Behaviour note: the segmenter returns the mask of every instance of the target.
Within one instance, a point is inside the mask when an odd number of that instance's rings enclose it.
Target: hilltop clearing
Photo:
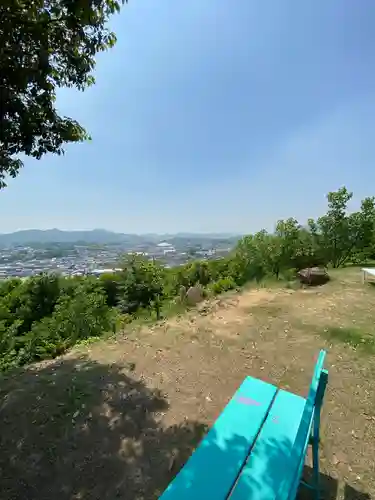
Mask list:
[[[18,373],[4,376],[1,385],[2,404],[1,409],[2,463],[1,498],[75,499],[88,498],[111,499],[116,498],[155,499],[180,467],[246,375],[252,375],[288,388],[305,396],[311,379],[315,355],[321,347],[328,349],[329,384],[323,412],[321,462],[326,499],[375,499],[375,407],[373,388],[375,370],[372,309],[375,291],[371,285],[362,286],[357,267],[334,271],[332,282],[314,289],[251,288],[238,294],[231,292],[218,299],[201,304],[198,309],[151,326],[144,325],[132,326],[114,339],[81,346],[55,361],[47,361]],[[310,498],[304,492],[300,498]]]

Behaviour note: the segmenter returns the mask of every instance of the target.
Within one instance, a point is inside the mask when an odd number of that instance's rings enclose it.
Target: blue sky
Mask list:
[[[294,216],[301,220],[319,215],[325,210],[325,193],[345,185],[355,193],[354,207],[362,197],[375,194],[375,2],[371,0],[237,0],[233,2],[218,0],[191,0],[184,2],[173,0],[129,0],[129,4],[110,23],[118,38],[116,48],[99,56],[95,75],[98,83],[84,93],[68,90],[59,91],[58,106],[62,113],[79,120],[92,135],[93,142],[68,146],[64,157],[47,156],[40,161],[26,160],[24,170],[0,195],[0,233],[29,228],[91,229],[100,227],[121,232],[251,232],[263,228],[271,229],[276,219]]]

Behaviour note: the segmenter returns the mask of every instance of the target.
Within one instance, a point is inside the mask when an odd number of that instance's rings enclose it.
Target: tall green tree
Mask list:
[[[368,197],[362,200],[360,210],[349,215],[348,219],[349,227],[350,252],[349,256],[352,260],[361,261],[362,262],[372,255],[375,241],[375,197]]]
[[[249,235],[242,238],[237,245],[232,268],[232,271],[237,284],[241,285],[253,279],[260,280],[266,275],[268,271],[271,272],[270,265],[271,254],[266,252],[271,251],[271,235],[264,230],[262,230],[253,235]]]
[[[317,226],[318,230],[316,234],[319,239],[319,244],[326,256],[328,261],[332,263],[333,267],[339,267],[348,253],[351,246],[349,239],[349,223],[347,215],[347,206],[354,193],[349,192],[344,186],[335,192],[329,192],[327,196],[328,204],[328,209],[326,214],[317,220]]]
[[[74,119],[59,115],[55,104],[57,87],[74,87],[81,91],[94,83],[93,71],[95,64],[95,55],[113,46],[116,40],[115,34],[105,27],[110,16],[119,10],[126,0],[2,0],[0,4],[0,189],[6,185],[6,176],[15,177],[23,165],[20,154],[39,159],[48,152],[62,154],[65,143],[82,141],[89,138],[83,127]]]
[[[279,220],[276,225],[275,235],[279,241],[279,250],[278,269],[294,267],[296,258],[300,250],[300,237],[301,227],[297,220],[293,218],[290,218],[286,220]]]
[[[165,271],[163,267],[155,261],[150,261],[142,256],[132,255],[124,256],[122,263],[123,272],[120,274],[119,295],[120,293],[119,306],[122,311],[126,313],[134,313],[139,309],[154,306],[159,316],[159,305],[161,300],[164,295]]]
[[[280,269],[294,269],[299,270],[306,267],[317,265],[326,264],[319,254],[319,249],[315,243],[314,237],[308,227],[303,227],[295,218],[288,218],[290,219],[278,221],[276,228],[275,235],[279,238],[281,250],[280,261]]]
[[[360,210],[352,213],[348,213],[348,202],[352,199],[353,193],[349,192],[344,186],[337,191],[328,193],[327,197],[328,201],[328,210],[326,214],[318,219],[316,223],[310,220],[310,227],[319,247],[325,258],[335,268],[343,265],[360,251],[364,252],[366,248],[370,247],[374,237],[375,207],[375,198],[366,198],[362,201]]]

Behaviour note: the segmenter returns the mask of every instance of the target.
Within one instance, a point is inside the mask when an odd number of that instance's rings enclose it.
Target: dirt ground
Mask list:
[[[328,341],[326,333],[332,327],[373,333],[375,288],[361,285],[358,268],[333,273],[333,280],[322,287],[304,290],[273,288],[250,289],[238,294],[232,294],[200,305],[197,310],[150,327],[131,328],[114,339],[80,347],[59,359],[3,377],[0,381],[0,496],[1,500],[154,499],[162,492],[247,375],[258,377],[302,395],[307,395],[315,359],[320,347],[328,350],[329,382],[322,415],[321,459],[323,498],[353,500],[375,499],[375,398],[373,384],[375,376],[375,356],[364,349],[355,349],[339,340]],[[300,499],[311,498],[301,490]],[[308,476],[311,470],[308,464],[304,473]]]

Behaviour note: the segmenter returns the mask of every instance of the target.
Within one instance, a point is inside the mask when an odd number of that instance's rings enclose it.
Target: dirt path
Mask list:
[[[360,286],[352,272],[347,272],[344,277],[314,291],[270,290],[252,290],[199,306],[199,310],[149,328],[126,332],[115,341],[96,343],[76,350],[57,361],[47,363],[1,381],[1,416],[0,498],[5,500],[96,499],[152,499],[157,497],[180,467],[246,375],[254,375],[306,396],[312,373],[315,355],[321,347],[328,349],[329,384],[323,412],[321,459],[326,499],[375,499],[375,400],[373,387],[375,360],[342,344],[331,345],[322,338],[321,331],[329,324],[364,324],[373,320],[370,309],[375,291]]]

